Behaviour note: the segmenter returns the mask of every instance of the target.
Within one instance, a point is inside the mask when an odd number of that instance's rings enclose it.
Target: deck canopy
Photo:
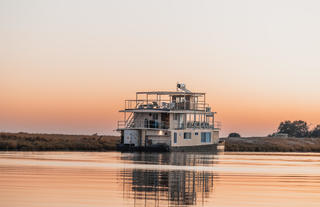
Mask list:
[[[132,100],[125,100],[125,110],[133,110],[137,109],[144,110],[148,109],[165,110],[198,110],[205,111],[207,106],[206,101],[206,93],[186,91],[176,90],[178,91],[152,91],[136,92],[136,99]]]
[[[137,95],[143,95],[141,94],[150,95],[168,95],[172,96],[177,95],[188,95],[197,96],[201,96],[205,95],[205,93],[199,92],[192,92],[176,91],[148,91],[146,92],[136,92]]]

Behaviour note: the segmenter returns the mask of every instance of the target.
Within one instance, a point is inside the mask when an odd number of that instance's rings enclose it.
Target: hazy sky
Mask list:
[[[54,132],[59,133],[90,133],[113,134],[117,120],[123,118],[118,112],[124,104],[124,99],[134,98],[137,90],[174,89],[177,81],[185,82],[190,90],[207,92],[208,101],[217,113],[217,119],[222,122],[222,135],[235,131],[245,136],[252,135],[265,135],[274,131],[280,121],[301,119],[313,124],[320,123],[320,1],[269,0],[261,1],[231,0],[211,1],[163,0],[159,1],[145,0],[83,1],[77,0],[53,1],[39,0],[18,1],[12,0],[0,0],[0,131]]]

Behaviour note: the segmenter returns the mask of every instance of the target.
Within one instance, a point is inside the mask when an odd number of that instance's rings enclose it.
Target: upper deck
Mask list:
[[[136,99],[132,100],[126,100],[124,109],[119,111],[124,113],[124,120],[118,122],[118,129],[135,128],[150,129],[148,128],[157,129],[183,129],[187,128],[212,129],[216,129],[214,123],[214,118],[215,112],[212,112],[210,107],[206,102],[206,93],[200,92],[192,92],[186,89],[184,84],[177,84],[177,91],[158,91],[136,92]],[[127,116],[127,112],[129,112],[129,116]]]
[[[125,100],[125,108],[120,112],[129,111],[148,111],[152,110],[152,111],[156,110],[163,111],[181,111],[179,112],[187,111],[191,111],[206,112],[209,106],[206,103],[205,93],[185,91],[149,91],[145,92],[136,92],[136,99],[132,100]]]

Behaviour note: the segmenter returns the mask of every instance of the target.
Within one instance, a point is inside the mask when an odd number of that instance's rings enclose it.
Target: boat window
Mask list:
[[[177,134],[178,133],[174,132],[174,143],[177,143]]]
[[[201,132],[201,142],[204,143],[211,143],[211,132]]]
[[[191,139],[191,133],[189,132],[184,132],[184,139]]]
[[[155,113],[151,116],[153,116],[153,120],[157,120],[158,119],[158,115],[159,114]]]

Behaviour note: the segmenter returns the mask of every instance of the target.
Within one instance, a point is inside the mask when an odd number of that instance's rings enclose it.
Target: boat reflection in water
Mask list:
[[[41,207],[45,206],[56,207],[83,206],[97,207],[138,206],[185,206],[254,207],[258,206],[279,207],[299,207],[303,206],[312,207],[319,207],[320,199],[320,153],[227,153],[221,156],[202,154],[178,153],[148,153],[90,152],[0,152],[0,206],[11,207],[21,206],[26,207]]]
[[[205,159],[206,155],[197,154],[175,153],[153,154],[142,154],[134,154],[128,157],[124,156],[123,159],[133,160],[135,163],[160,165],[158,169],[128,169],[124,168],[121,172],[123,183],[123,187],[124,199],[133,199],[135,206],[160,206],[183,205],[194,205],[206,202],[206,200],[210,195],[214,188],[213,177],[213,172],[189,170],[169,169],[161,169],[161,165],[187,166],[208,166],[213,165],[212,155],[210,155],[210,159]]]

